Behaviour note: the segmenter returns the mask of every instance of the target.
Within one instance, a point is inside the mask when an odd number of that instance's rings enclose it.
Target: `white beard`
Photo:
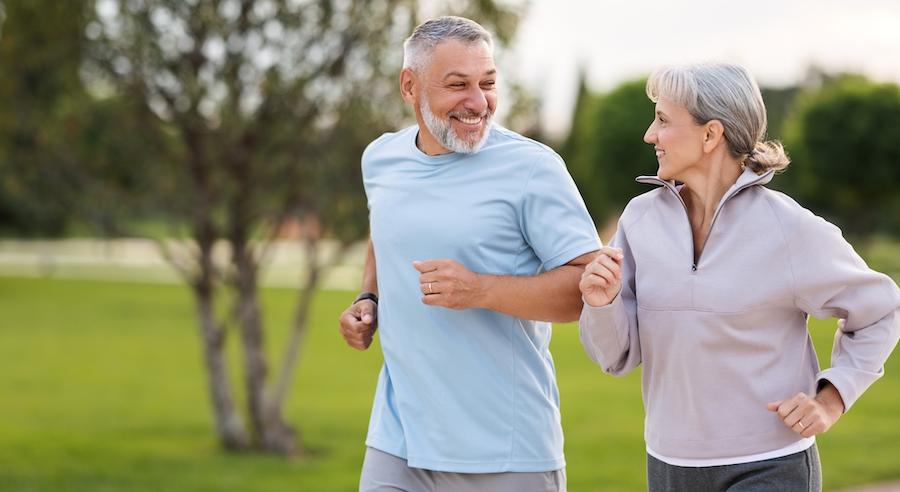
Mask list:
[[[482,134],[477,141],[471,142],[459,138],[450,123],[449,118],[445,120],[437,117],[431,110],[426,98],[422,97],[420,105],[420,110],[426,126],[428,130],[443,147],[451,151],[459,153],[470,154],[477,152],[482,148],[488,138],[493,115],[491,111],[487,109],[482,130]]]

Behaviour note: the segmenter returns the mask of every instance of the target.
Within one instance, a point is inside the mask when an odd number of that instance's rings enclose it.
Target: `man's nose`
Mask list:
[[[480,86],[475,86],[469,90],[464,106],[469,111],[480,114],[484,112],[488,106],[488,100],[484,90]]]

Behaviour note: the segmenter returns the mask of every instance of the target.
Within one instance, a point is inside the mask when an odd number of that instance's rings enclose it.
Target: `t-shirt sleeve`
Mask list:
[[[554,155],[543,156],[534,165],[523,191],[519,217],[521,230],[527,242],[541,261],[543,271],[551,270],[567,263],[578,256],[599,249],[601,245],[595,226],[578,191],[561,158]]]
[[[364,150],[360,158],[360,175],[362,179],[363,190],[366,197],[367,208],[371,211],[371,199],[370,180],[372,179],[373,169],[372,160],[373,148],[385,137],[383,135],[370,143]]]

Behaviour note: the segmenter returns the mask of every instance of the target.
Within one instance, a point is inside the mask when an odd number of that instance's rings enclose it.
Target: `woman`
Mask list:
[[[610,374],[623,375],[642,363],[649,490],[820,490],[821,476],[814,436],[827,430],[883,372],[883,365],[900,336],[900,292],[892,279],[869,269],[835,227],[781,194],[763,186],[790,163],[780,143],[761,141],[766,127],[765,109],[758,86],[742,66],[719,64],[667,68],[652,75],[647,84],[647,94],[656,104],[656,115],[643,140],[654,147],[659,164],[658,176],[637,179],[660,187],[633,199],[623,213],[611,246],[586,268],[580,284],[585,303],[580,323],[581,339],[589,355]],[[807,328],[807,316],[840,318],[831,367],[820,372]]]

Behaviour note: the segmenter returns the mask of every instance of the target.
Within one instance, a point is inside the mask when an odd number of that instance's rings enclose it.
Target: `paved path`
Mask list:
[[[131,282],[178,283],[182,281],[173,269],[160,255],[156,245],[152,241],[139,239],[98,240],[94,239],[68,239],[50,241],[10,240],[0,240],[0,276],[67,278],[79,278]],[[263,285],[277,287],[297,287],[303,271],[304,257],[302,248],[296,241],[278,241],[273,248],[270,259],[262,269],[261,279]],[[366,245],[361,243],[353,248],[341,264],[329,270],[320,284],[320,288],[356,290],[359,286]],[[217,246],[214,255],[217,261],[224,264],[228,257],[228,247],[224,244]],[[318,257],[324,258],[329,256],[337,245],[324,241]]]
[[[895,482],[885,483],[879,484],[875,484],[840,490],[840,492],[900,492],[900,481]]]

